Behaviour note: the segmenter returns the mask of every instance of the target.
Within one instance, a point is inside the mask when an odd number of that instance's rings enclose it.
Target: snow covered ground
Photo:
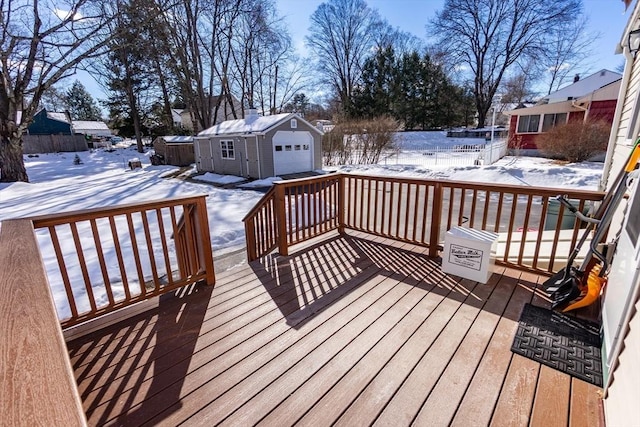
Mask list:
[[[206,194],[214,256],[240,249],[244,244],[244,227],[241,220],[264,194],[251,188],[233,189],[214,187],[210,183],[230,184],[234,178],[210,174],[204,176],[204,181],[188,181],[183,179],[195,173],[193,169],[184,173],[182,178],[165,178],[178,172],[178,168],[170,166],[151,166],[147,156],[140,155],[133,147],[119,147],[112,151],[98,150],[77,153],[82,163],[74,164],[75,153],[47,154],[24,158],[31,183],[0,183],[0,220],[84,209],[155,200],[172,197]],[[330,169],[350,173],[440,179],[562,188],[596,189],[602,172],[602,163],[561,164],[540,158],[506,157],[492,166],[438,167],[426,167],[407,164],[390,165],[346,166]],[[50,246],[41,247],[46,269],[50,271],[58,269]],[[130,170],[127,163],[134,158],[141,158],[143,169]],[[57,303],[66,299],[61,286],[53,290]],[[59,315],[63,318],[67,310],[58,306]],[[267,185],[278,178],[263,181]]]

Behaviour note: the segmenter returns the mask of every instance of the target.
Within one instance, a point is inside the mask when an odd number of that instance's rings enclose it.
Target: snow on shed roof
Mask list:
[[[193,136],[164,136],[160,137],[166,142],[164,143],[189,143],[194,141]]]
[[[66,113],[62,112],[51,112],[47,111],[46,114],[49,119],[60,121],[66,123],[70,123],[69,119]]]
[[[205,130],[201,131],[197,136],[202,137],[220,135],[230,135],[258,133],[263,133],[283,122],[292,118],[308,123],[301,117],[294,113],[283,113],[279,114],[266,116],[260,116],[256,114],[251,114],[243,119],[231,120],[225,121]],[[310,127],[319,133],[323,132],[309,123]]]
[[[267,116],[250,115],[242,119],[230,120],[222,122],[214,126],[200,132],[197,136],[210,136],[224,134],[234,134],[257,133],[265,132],[265,131],[283,121],[290,116],[295,116],[291,113],[285,113]]]
[[[88,131],[94,131],[98,130],[103,131],[111,131],[108,127],[105,122],[99,121],[77,121],[73,120],[72,123],[75,132]]]

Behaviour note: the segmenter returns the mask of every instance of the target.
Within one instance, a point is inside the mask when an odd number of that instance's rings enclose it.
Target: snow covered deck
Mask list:
[[[547,307],[548,303],[537,289],[545,277],[498,266],[487,286],[441,273],[438,261],[427,257],[425,248],[351,231],[347,235],[303,243],[288,257],[273,255],[218,275],[216,287],[197,286],[160,297],[159,308],[67,344],[89,425],[255,425],[418,425],[494,425],[599,426],[599,388],[514,354],[510,350],[521,308],[528,302]]]

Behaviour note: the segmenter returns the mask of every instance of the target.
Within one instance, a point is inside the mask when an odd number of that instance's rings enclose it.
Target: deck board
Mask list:
[[[345,425],[521,425],[543,423],[598,425],[597,388],[511,353],[510,347],[524,303],[548,304],[537,290],[538,276],[503,268],[496,269],[487,286],[441,273],[438,261],[427,258],[424,248],[358,234],[307,244],[289,257],[271,256],[217,276],[217,287],[196,286],[161,299],[158,308],[67,344],[89,425]]]

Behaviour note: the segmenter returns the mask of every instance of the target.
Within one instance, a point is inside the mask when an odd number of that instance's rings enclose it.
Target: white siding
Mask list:
[[[634,63],[632,72],[628,87],[625,96],[623,104],[623,108],[620,121],[620,125],[617,134],[617,144],[626,144],[629,123],[632,116],[633,110],[638,94],[640,87],[640,60],[636,60]],[[624,91],[625,87],[620,89]]]
[[[635,312],[630,323],[630,329],[624,341],[624,347],[618,359],[618,365],[613,374],[613,381],[608,390],[608,394],[605,401],[606,426],[625,426],[640,422],[640,406],[638,402],[640,395],[640,370],[637,365],[640,360],[640,316],[638,312],[640,308],[640,300],[635,303]]]

